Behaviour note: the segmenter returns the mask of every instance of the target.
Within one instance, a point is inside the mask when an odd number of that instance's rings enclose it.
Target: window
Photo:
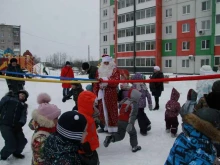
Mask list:
[[[153,8],[147,8],[145,12],[146,12],[146,18],[150,17],[154,17],[156,14],[155,7],[151,7]]]
[[[216,0],[216,2],[220,2],[220,0]]]
[[[118,52],[125,52],[125,44],[121,44],[119,45],[118,46]]]
[[[220,65],[220,57],[215,57],[215,66],[216,66]]]
[[[201,41],[201,49],[209,49],[210,47],[210,40],[205,40]]]
[[[188,32],[190,32],[190,25],[187,23],[183,24],[182,25],[182,31],[183,33]]]
[[[144,3],[146,1],[144,0],[138,0],[138,3]]]
[[[206,20],[201,22],[202,28],[201,29],[205,30],[209,30],[210,28],[210,20]]]
[[[134,66],[134,62],[133,59],[126,59],[126,66]]]
[[[185,41],[183,42],[182,43],[182,50],[189,50],[190,48],[190,42]]]
[[[129,28],[131,29],[126,29],[126,36],[128,37],[129,36],[133,36],[134,34],[133,28]]]
[[[103,11],[103,17],[107,16],[107,9],[106,9],[104,10]]]
[[[155,24],[150,24],[152,25],[146,25],[146,34],[155,33]]]
[[[216,16],[216,24],[220,23],[220,14],[219,14],[217,15]]]
[[[121,38],[126,36],[126,30],[124,29],[120,30],[118,30],[118,38]]]
[[[118,18],[118,23],[122,23],[125,22],[125,15],[119,15]]]
[[[133,0],[126,0],[126,7],[132,6],[133,4]]]
[[[103,41],[106,42],[107,40],[107,35],[104,35],[103,37]]]
[[[103,28],[104,30],[107,29],[107,22],[104,22],[103,24]]]
[[[103,4],[107,4],[107,0],[103,0]]]
[[[134,51],[134,44],[132,43],[128,43],[130,44],[126,44],[126,50],[127,52],[132,51]]]
[[[220,44],[220,36],[216,36],[215,40],[215,44]]]
[[[103,54],[107,54],[107,48],[104,48],[103,50]]]
[[[126,22],[133,21],[134,19],[134,14],[133,13],[129,13],[127,14],[126,15]]]
[[[146,50],[155,50],[155,41],[147,41],[146,44]]]
[[[166,34],[171,34],[172,32],[172,26],[170,25],[168,26],[166,26]]]
[[[201,67],[204,65],[209,65],[209,59],[201,59]]]
[[[190,12],[190,5],[185,5],[187,6],[183,6],[183,14],[189,14]]]
[[[125,59],[120,59],[116,60],[118,61],[118,66],[126,66],[125,63]]]
[[[4,33],[1,33],[0,36],[3,37],[4,37]]]
[[[210,9],[210,0],[209,0],[202,2],[202,11],[205,11]]]
[[[172,60],[165,60],[165,67],[167,68],[171,68],[172,66]]]
[[[182,67],[184,68],[189,67],[189,59],[185,59],[187,60],[182,60]]]
[[[139,42],[141,43],[136,43],[136,51],[145,50],[145,42]]]
[[[134,5],[133,4],[133,0],[119,0],[118,3],[118,9],[120,9]]]
[[[3,40],[1,40],[1,43],[5,43],[5,41]]]
[[[155,66],[155,58],[146,58],[146,66]]]
[[[145,60],[145,58],[136,58],[136,66],[145,66],[146,65]]]
[[[172,17],[172,8],[168,9],[166,9],[166,17]]]
[[[113,34],[113,40],[115,40],[115,34]]]
[[[172,43],[165,43],[165,51],[172,51]]]

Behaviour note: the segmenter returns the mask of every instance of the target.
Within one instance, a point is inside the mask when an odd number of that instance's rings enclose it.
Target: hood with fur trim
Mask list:
[[[193,126],[196,130],[200,132],[209,138],[214,142],[216,142],[220,143],[220,130],[219,130],[212,125],[214,124],[211,124],[211,123],[200,118],[196,115],[192,113],[190,114],[188,114],[183,117],[183,120],[184,122],[189,124]]]
[[[43,116],[38,113],[38,110],[34,110],[32,113],[32,118],[36,123],[37,121],[37,123],[40,127],[51,128],[55,127],[55,124],[53,120],[50,120]]]

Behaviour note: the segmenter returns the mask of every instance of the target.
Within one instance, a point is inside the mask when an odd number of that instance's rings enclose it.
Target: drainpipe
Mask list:
[[[216,18],[215,20],[216,16],[216,0],[212,0],[212,22],[211,27],[212,25],[211,34],[211,40],[210,44],[211,48],[211,66],[214,67],[214,62],[215,48],[214,50],[215,46],[215,26]]]
[[[133,10],[134,10],[133,13],[134,17],[133,15],[134,19],[134,23],[133,32],[134,40],[133,44],[134,50],[133,55],[134,53],[133,61],[133,65],[134,69],[133,67],[133,72],[136,73],[136,0],[133,0],[134,7]]]

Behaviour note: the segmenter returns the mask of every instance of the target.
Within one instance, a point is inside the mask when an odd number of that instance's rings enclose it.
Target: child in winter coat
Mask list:
[[[81,145],[81,141],[84,141],[86,134],[87,119],[81,114],[76,111],[70,111],[62,114],[60,118],[58,120],[56,133],[50,135],[46,140],[44,144],[43,150],[44,160],[44,165],[84,165],[83,160],[84,160],[82,156],[78,153],[78,149],[79,150]]]
[[[67,101],[65,100],[68,100],[72,95],[73,97],[73,99],[75,103],[75,105],[72,110],[78,110],[78,106],[77,102],[79,94],[83,91],[84,91],[81,84],[79,83],[74,83],[76,84],[72,84],[72,88],[68,93],[67,95],[63,97],[62,101],[65,102]]]
[[[56,132],[56,125],[58,118],[61,113],[61,110],[56,107],[58,106],[48,103],[52,100],[51,99],[49,95],[45,93],[42,93],[38,96],[37,100],[39,105],[38,109],[34,110],[32,113],[32,120],[30,124],[29,123],[30,128],[35,130],[35,131],[32,137],[31,146],[33,152],[32,165],[44,165],[44,161],[42,153],[42,149],[46,140],[50,134]]]
[[[121,102],[121,106],[118,119],[118,132],[110,136],[106,136],[104,143],[104,147],[108,147],[111,142],[115,142],[123,140],[125,136],[126,130],[129,134],[130,138],[130,144],[132,148],[132,152],[136,152],[139,150],[141,150],[141,148],[138,144],[137,138],[137,134],[136,130],[134,126],[138,111],[138,102],[141,97],[142,93],[135,89],[130,89],[129,91],[128,98],[126,98]]]
[[[178,129],[178,125],[179,125],[177,116],[179,115],[180,109],[181,109],[180,104],[178,101],[180,96],[179,92],[174,88],[173,88],[171,93],[171,97],[170,99],[166,104],[165,108],[166,108],[165,114],[166,130],[167,133],[171,132],[171,137],[175,137]]]
[[[146,136],[148,131],[150,131],[151,127],[151,123],[149,119],[144,111],[144,110],[146,106],[146,99],[147,97],[148,105],[149,110],[152,110],[152,101],[151,96],[146,86],[146,84],[142,83],[133,83],[132,88],[134,88],[141,92],[142,94],[140,99],[138,103],[139,108],[138,110],[138,114],[137,116],[138,122],[140,129],[140,133],[144,136]],[[137,73],[130,78],[133,80],[144,80],[144,76],[142,74],[138,73]]]
[[[197,97],[197,93],[192,89],[191,88],[188,92],[187,96],[187,100],[182,107],[180,111],[180,113],[181,117],[182,117],[187,114],[189,113],[193,113],[196,103]]]
[[[92,163],[95,165],[97,165],[99,162],[98,154],[97,154],[96,150],[99,146],[99,142],[95,124],[94,117],[96,117],[99,115],[99,111],[96,107],[97,104],[98,106],[98,101],[95,99],[97,98],[95,94],[89,91],[84,91],[79,95],[78,100],[78,112],[83,115],[86,118],[87,122],[87,126],[86,130],[87,134],[83,142],[82,143],[82,151],[79,153],[86,155],[84,156],[88,156],[90,158],[92,157],[95,162]],[[90,149],[85,149],[88,151],[84,151],[83,147],[88,144],[85,143],[89,143],[90,147]]]
[[[187,114],[182,117],[184,122],[182,125],[183,131],[176,139],[173,146],[170,151],[169,155],[164,165],[178,165],[182,164],[187,165],[213,165],[216,157],[216,151],[213,145],[213,141],[220,143],[220,133],[219,129],[220,123],[220,114],[219,110],[208,108],[204,108],[196,111],[197,112]]]
[[[12,91],[8,93],[1,99],[0,104],[0,129],[2,136],[2,137],[5,141],[5,145],[2,149],[0,155],[0,160],[7,160],[7,159],[12,153],[14,157],[15,157],[19,159],[23,159],[25,156],[21,154],[27,143],[27,139],[26,139],[24,134],[22,128],[26,123],[27,117],[27,109],[28,105],[24,102],[26,102],[29,95],[27,91],[23,90],[20,90],[15,96]]]

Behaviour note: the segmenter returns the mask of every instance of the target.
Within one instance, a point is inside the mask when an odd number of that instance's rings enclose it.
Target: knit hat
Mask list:
[[[51,97],[46,93],[40,93],[37,98],[37,100],[38,104],[47,103],[49,103],[51,101]]]
[[[25,95],[25,100],[23,101],[27,101],[28,96],[29,98],[29,93],[25,90],[20,90],[19,92],[18,90],[18,95],[21,93]]]
[[[112,60],[112,58],[108,55],[102,55],[102,62],[111,62]]]
[[[160,67],[158,66],[154,66],[154,70],[160,71]]]
[[[68,62],[67,60],[65,65],[71,65],[69,61]]]
[[[61,113],[61,110],[55,105],[53,104],[43,103],[39,105],[38,109],[37,109],[39,114],[45,117],[50,120],[53,120],[59,117]]]
[[[10,61],[10,63],[16,62],[17,64],[17,59],[16,58],[12,58]]]
[[[200,69],[200,75],[206,75],[213,74],[214,73],[210,65],[203,65]]]
[[[197,93],[192,89],[191,88],[188,92],[187,96],[187,100],[189,100],[196,101],[197,99]]]
[[[85,117],[81,114],[80,114],[76,111],[70,111],[62,114],[58,121],[57,128],[57,132],[62,136],[68,139],[72,140],[81,141],[82,137],[83,134],[87,124],[87,121]]]
[[[83,63],[82,64],[82,69],[85,70],[89,69],[90,65],[89,67],[89,63],[85,62]]]
[[[212,91],[215,92],[220,92],[220,80],[218,80],[214,82],[212,87]]]
[[[131,76],[131,80],[143,80],[144,78],[145,77],[141,74],[139,73],[135,73],[137,74]]]

